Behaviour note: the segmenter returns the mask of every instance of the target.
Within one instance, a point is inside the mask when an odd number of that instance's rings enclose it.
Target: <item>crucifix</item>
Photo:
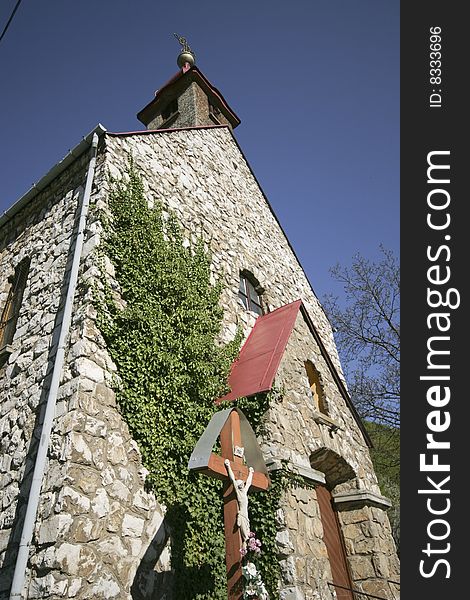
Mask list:
[[[209,476],[223,480],[224,520],[228,600],[241,600],[243,592],[242,565],[241,549],[244,545],[249,532],[247,489],[256,491],[269,489],[270,481],[255,436],[244,415],[237,409],[228,409],[215,414],[197,445],[190,459],[189,468],[200,471]],[[254,457],[254,462],[261,466],[261,470],[246,466],[243,459],[246,450],[242,445],[242,430],[240,422],[241,415],[247,446],[246,458]],[[221,455],[212,452],[212,447],[220,431]],[[236,491],[235,486],[239,486]]]

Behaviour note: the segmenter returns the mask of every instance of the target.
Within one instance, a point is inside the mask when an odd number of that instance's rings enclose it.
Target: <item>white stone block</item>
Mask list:
[[[57,549],[56,556],[56,561],[60,564],[61,570],[65,573],[70,575],[74,575],[79,574],[79,568],[80,546],[68,543],[64,543]]]
[[[94,598],[96,600],[101,599],[105,600],[121,597],[121,590],[117,582],[108,575],[107,577],[105,576],[100,577],[93,585],[90,590],[90,598]]]
[[[75,366],[78,374],[85,378],[95,382],[96,383],[100,383],[104,381],[104,370],[91,360],[87,358],[81,357],[76,361]]]
[[[56,515],[46,520],[39,526],[38,541],[39,544],[55,543],[59,537],[64,536],[68,532],[73,520],[71,515],[65,514],[61,515]]]
[[[123,521],[123,527],[122,532],[124,536],[135,537],[140,537],[143,532],[145,522],[144,519],[129,514],[125,514]]]
[[[91,503],[91,509],[94,514],[98,517],[103,517],[109,513],[110,506],[108,497],[105,490],[102,488],[98,489],[94,498]]]
[[[80,578],[74,578],[70,580],[69,585],[67,596],[71,598],[75,597],[80,590],[81,589],[82,579]]]

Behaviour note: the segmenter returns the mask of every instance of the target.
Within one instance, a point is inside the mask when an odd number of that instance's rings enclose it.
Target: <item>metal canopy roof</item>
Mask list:
[[[214,445],[231,412],[235,410],[238,414],[240,419],[240,430],[246,464],[253,467],[257,472],[265,474],[269,478],[267,468],[260,448],[257,441],[256,436],[251,426],[243,412],[237,407],[230,407],[214,414],[204,432],[198,441],[189,459],[188,467],[190,470],[203,471],[208,468],[210,459]]]
[[[321,352],[337,386],[359,427],[368,446],[373,447],[372,443],[366,429],[353,404],[346,388],[326,349],[320,336],[301,300],[297,300],[258,318],[254,326],[241,350],[238,358],[234,361],[229,378],[230,392],[214,402],[218,404],[227,401],[231,401],[271,390],[276,373],[293,329],[298,312],[300,311]]]
[[[270,390],[289,338],[293,329],[298,311],[301,304],[301,299],[273,311],[258,318],[251,332],[241,350],[238,358],[233,364],[229,379],[229,384],[232,391],[219,399],[217,403],[234,400],[241,397],[252,395]]]
[[[192,81],[196,81],[205,92],[212,102],[216,103],[218,107],[226,117],[231,124],[233,128],[237,127],[241,121],[229,105],[218,89],[213,86],[210,82],[196,66],[192,66],[188,71],[184,72],[180,70],[161,88],[155,93],[155,97],[141,110],[137,114],[137,119],[146,125],[153,119],[158,107],[163,103],[167,103],[176,93],[176,87],[184,83],[188,85]]]

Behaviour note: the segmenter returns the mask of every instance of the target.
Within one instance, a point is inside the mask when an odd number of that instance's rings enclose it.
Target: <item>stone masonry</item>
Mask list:
[[[136,166],[142,174],[149,203],[161,202],[175,212],[186,230],[189,239],[194,239],[196,232],[201,232],[213,254],[214,278],[223,278],[224,288],[222,299],[225,310],[224,342],[232,338],[239,323],[243,324],[247,335],[255,321],[255,315],[245,311],[237,296],[240,271],[245,269],[251,272],[264,288],[263,300],[270,310],[297,299],[302,299],[340,376],[341,370],[330,326],[321,307],[246,162],[228,129],[214,128],[194,131],[173,131],[108,137],[109,170],[119,178],[127,156],[132,154]],[[289,464],[324,472],[326,482],[331,491],[344,494],[352,490],[365,490],[380,500],[381,495],[363,434],[340,392],[325,361],[303,318],[299,315],[278,373],[277,385],[286,391],[281,402],[272,408],[267,419],[269,434],[264,446],[266,461],[286,460]],[[332,594],[328,586],[328,564],[314,491],[301,490],[285,499],[284,515],[279,519],[288,525],[279,531],[279,545],[284,577],[284,597],[313,598],[319,590],[324,598]],[[370,499],[364,498],[361,506],[338,502],[353,579],[357,589],[386,598],[397,598],[397,586],[384,580],[397,582],[399,577],[396,554],[385,510],[388,504],[370,507]],[[311,401],[304,363],[309,358],[321,374],[330,419],[318,419]]]
[[[276,386],[284,392],[270,410],[266,420],[267,434],[263,449],[266,457],[270,457],[274,462],[282,460],[294,471],[319,484],[323,477],[328,488],[342,497],[346,494],[366,490],[381,500],[380,492],[363,434],[335,383],[327,364],[301,313],[299,313],[278,372]],[[315,490],[298,488],[285,497],[280,517],[283,528],[278,534],[283,556],[281,563],[284,582],[306,599],[329,596],[328,583],[332,581],[326,549],[322,539],[322,525]],[[384,598],[397,598],[397,586],[389,581],[399,582],[399,569],[384,504],[381,508],[338,503],[336,507],[339,512],[354,588]],[[305,359],[310,359],[321,373],[323,393],[327,403],[328,415],[320,414],[313,403],[304,364]]]
[[[42,488],[29,569],[28,598],[128,598],[130,588],[138,582],[153,589],[160,567],[153,558],[163,549],[168,535],[163,524],[163,510],[144,488],[145,472],[141,463],[139,451],[119,413],[110,383],[114,369],[95,325],[95,313],[91,304],[90,277],[97,271],[91,254],[101,225],[90,217],[68,351],[60,387],[46,473]],[[31,256],[31,269],[10,357],[0,371],[2,403],[0,409],[2,513],[0,523],[0,598],[7,598],[29,488],[43,405],[48,391],[49,376],[54,358],[54,336],[60,323],[71,250],[74,243],[78,199],[83,188],[87,159],[86,154],[2,228],[1,272],[8,274],[25,255]],[[148,559],[153,560],[150,579],[145,577]],[[141,598],[136,590],[132,597]]]
[[[145,473],[140,456],[116,405],[113,387],[116,372],[96,323],[92,289],[100,284],[99,251],[102,228],[99,216],[107,209],[108,173],[117,178],[125,176],[129,155],[142,176],[149,204],[160,203],[176,213],[189,242],[202,235],[213,255],[213,278],[223,282],[224,323],[221,343],[232,339],[239,324],[248,336],[257,316],[245,310],[238,298],[240,271],[249,270],[264,288],[262,302],[268,312],[300,298],[339,376],[343,377],[329,321],[228,126],[101,135],[73,315],[48,458],[27,572],[27,598],[66,598],[171,599],[171,556],[163,508],[145,488]],[[300,311],[275,380],[282,392],[265,417],[269,435],[261,441],[266,460],[274,470],[282,463],[306,478],[314,487],[296,488],[285,495],[278,517],[278,545],[282,576],[279,598],[286,600],[332,599],[331,574],[314,485],[325,485],[333,494],[345,543],[351,575],[356,588],[386,599],[397,598],[398,564],[386,512],[386,500],[381,497],[364,436],[301,312]],[[41,411],[48,389],[71,255],[76,237],[77,216],[89,158],[86,151],[1,227],[0,234],[0,309],[6,297],[9,276],[25,255],[32,261],[11,354],[0,370],[0,421],[2,513],[0,523],[0,599],[7,599],[41,421]],[[328,415],[318,415],[311,397],[304,362],[310,359],[320,374]],[[107,276],[116,289],[112,265],[104,258]]]

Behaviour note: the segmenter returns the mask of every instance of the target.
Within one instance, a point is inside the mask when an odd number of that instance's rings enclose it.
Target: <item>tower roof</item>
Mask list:
[[[165,119],[165,110],[181,97],[193,83],[207,100],[202,102],[201,97],[197,98],[197,92],[193,94],[193,100],[188,107],[188,102],[184,103],[185,109],[192,114],[183,115],[183,123],[178,123],[178,126],[187,126],[217,124],[229,124],[233,129],[242,122],[228,104],[218,89],[213,86],[197,67],[193,65],[189,68],[184,68],[176,73],[166,84],[155,93],[155,97],[142,110],[137,113],[137,118],[147,127],[156,129],[175,124],[175,117],[169,124],[170,118]],[[178,110],[170,111],[170,117],[181,110],[178,106]]]

